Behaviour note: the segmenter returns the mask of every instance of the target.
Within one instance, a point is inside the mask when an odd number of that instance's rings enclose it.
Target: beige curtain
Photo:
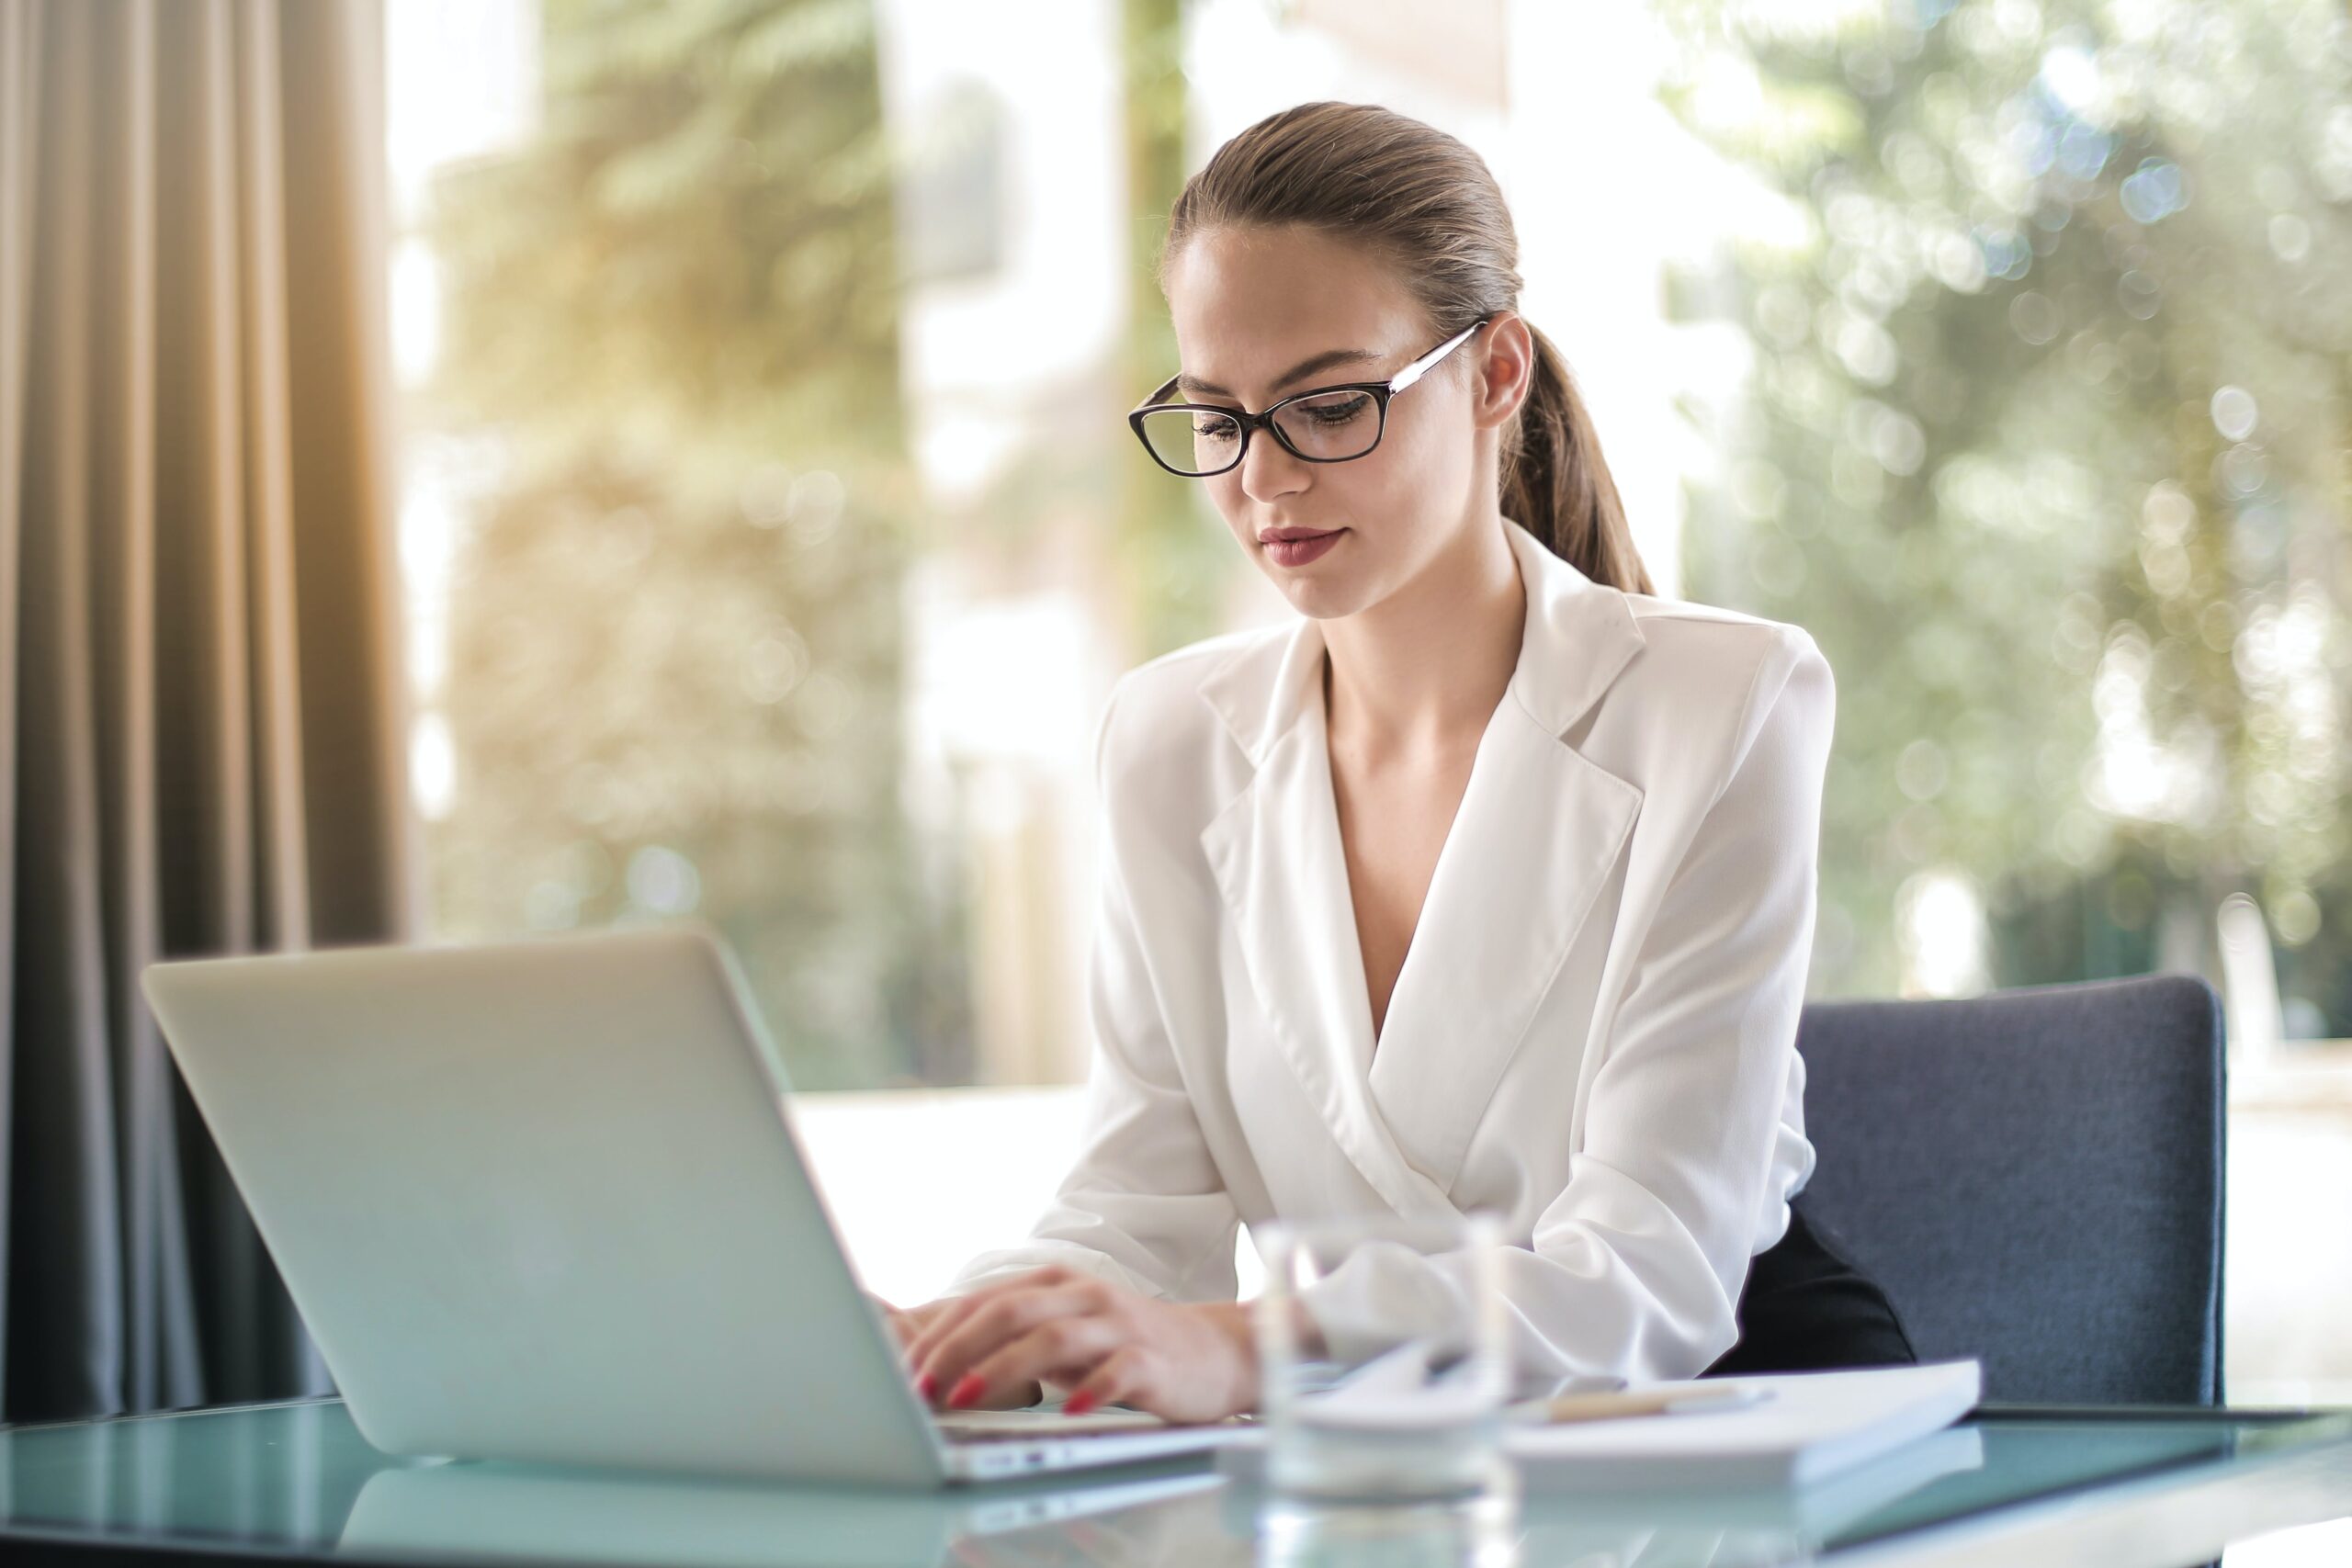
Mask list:
[[[20,1421],[322,1393],[331,1386],[139,997],[137,975],[158,956],[288,948],[407,935],[413,904],[403,780],[385,323],[381,17],[375,0],[0,0],[0,862],[14,897],[0,902],[0,1111],[1,1420]]]

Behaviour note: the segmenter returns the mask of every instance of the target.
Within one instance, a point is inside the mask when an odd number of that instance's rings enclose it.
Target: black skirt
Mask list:
[[[1736,1311],[1741,1339],[1700,1375],[1707,1377],[1917,1363],[1918,1357],[1889,1299],[1804,1212],[1802,1193],[1792,1204],[1789,1230],[1780,1241],[1754,1258]]]

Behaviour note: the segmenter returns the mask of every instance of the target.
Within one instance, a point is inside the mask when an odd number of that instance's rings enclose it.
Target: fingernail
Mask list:
[[[933,1400],[936,1394],[936,1382],[932,1374],[926,1372],[918,1375],[915,1381],[914,1387],[920,1397],[927,1402]]]
[[[967,1373],[950,1391],[946,1403],[950,1409],[962,1409],[978,1401],[985,1391],[985,1382],[976,1373]]]
[[[1065,1414],[1074,1416],[1084,1415],[1093,1410],[1098,1403],[1098,1396],[1091,1391],[1080,1390],[1072,1393],[1066,1401],[1063,1408]]]

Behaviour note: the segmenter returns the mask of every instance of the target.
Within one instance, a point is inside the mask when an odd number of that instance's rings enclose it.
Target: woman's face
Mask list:
[[[1368,456],[1342,463],[1313,463],[1297,458],[1263,429],[1252,433],[1241,465],[1202,480],[1240,546],[1299,612],[1320,619],[1352,615],[1384,599],[1464,538],[1475,521],[1491,518],[1493,479],[1481,469],[1476,435],[1499,421],[1480,375],[1491,327],[1464,342],[1391,402],[1384,435]],[[1385,381],[1441,342],[1422,308],[1386,265],[1358,247],[1302,228],[1203,232],[1187,243],[1169,271],[1168,295],[1181,357],[1177,399],[1258,412],[1292,392],[1343,382]],[[1319,553],[1275,549],[1266,534],[1278,529],[1337,534]]]

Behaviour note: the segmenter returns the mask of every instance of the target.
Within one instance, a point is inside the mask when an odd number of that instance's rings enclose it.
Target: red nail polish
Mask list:
[[[1064,1404],[1064,1413],[1072,1416],[1081,1416],[1094,1410],[1099,1403],[1098,1396],[1090,1391],[1080,1390],[1069,1396]]]
[[[914,1386],[919,1397],[928,1402],[933,1399],[936,1393],[936,1384],[933,1377],[927,1372],[917,1376]]]
[[[985,1391],[985,1382],[976,1373],[967,1373],[950,1391],[946,1403],[950,1409],[962,1409],[978,1401]]]

